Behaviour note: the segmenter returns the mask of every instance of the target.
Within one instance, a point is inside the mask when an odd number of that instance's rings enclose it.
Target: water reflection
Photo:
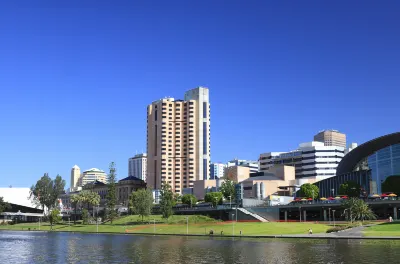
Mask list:
[[[230,239],[222,239],[144,236],[59,233],[31,232],[0,232],[0,263],[130,263],[163,263],[167,264],[188,263],[192,264],[203,263],[275,263],[290,264],[327,263],[331,264],[348,263],[397,263],[400,258],[400,242],[394,241],[329,240],[261,239],[240,239],[234,241]]]

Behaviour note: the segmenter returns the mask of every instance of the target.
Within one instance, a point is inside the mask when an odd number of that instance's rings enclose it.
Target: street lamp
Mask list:
[[[234,228],[234,223],[233,219],[234,215],[232,212],[232,228],[233,232],[232,235],[234,236],[235,233]]]
[[[301,223],[301,206],[299,206],[299,217]]]
[[[336,196],[334,194],[334,190],[336,189],[332,189],[332,196]]]
[[[329,208],[329,225],[331,222],[331,218],[330,214],[331,208]]]
[[[96,230],[98,234],[98,217],[99,205],[97,205],[96,220]]]
[[[335,228],[335,210],[332,210],[333,214],[333,222]]]
[[[231,199],[231,195],[229,196],[230,200],[230,208],[232,208]]]
[[[188,216],[186,217],[187,223],[187,236],[188,234]]]

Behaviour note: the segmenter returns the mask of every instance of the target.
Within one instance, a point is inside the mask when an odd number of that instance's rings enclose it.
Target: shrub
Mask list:
[[[338,226],[330,228],[325,232],[327,233],[331,233],[345,230],[351,228],[351,226]]]

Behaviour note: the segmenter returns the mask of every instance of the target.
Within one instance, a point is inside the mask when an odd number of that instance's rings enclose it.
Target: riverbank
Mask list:
[[[121,233],[142,234],[185,235],[209,235],[211,230],[214,236],[231,236],[235,235],[240,236],[268,236],[299,234],[308,234],[308,230],[311,228],[314,234],[319,233],[325,233],[331,226],[325,224],[305,223],[295,223],[273,222],[266,223],[256,222],[221,222],[207,217],[189,216],[187,220],[185,216],[174,216],[167,220],[161,218],[161,216],[152,216],[143,220],[147,223],[144,224],[139,216],[128,216],[115,220],[112,225],[109,223],[97,225],[68,224],[68,223],[53,225],[53,231],[60,232],[64,231],[69,232],[96,233]],[[39,228],[39,223],[31,223],[27,224],[0,225],[0,230],[15,230],[34,231],[36,230],[49,231],[51,226],[47,223],[42,223]]]
[[[321,224],[306,222],[307,223],[271,222],[266,223],[256,222],[224,222],[203,216],[173,216],[167,220],[158,215],[142,219],[137,216],[128,216],[117,219],[112,224],[108,223],[97,225],[86,225],[69,223],[58,224],[53,226],[53,232],[89,233],[118,234],[174,236],[210,236],[210,231],[212,231],[214,237],[234,237],[238,238],[242,237],[259,238],[289,238],[334,239],[400,239],[399,223],[389,223],[359,228],[357,227],[337,233],[326,233],[332,226],[325,223]],[[38,223],[29,223],[25,224],[0,225],[0,230],[25,231],[50,231],[51,226],[47,223],[41,223],[40,228]],[[307,234],[310,227],[313,231],[313,235]]]

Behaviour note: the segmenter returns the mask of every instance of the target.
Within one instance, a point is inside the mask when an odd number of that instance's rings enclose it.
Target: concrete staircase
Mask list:
[[[257,214],[251,212],[243,208],[236,208],[240,211],[245,214],[249,215],[258,220],[261,222],[268,222],[268,220],[262,217]]]

